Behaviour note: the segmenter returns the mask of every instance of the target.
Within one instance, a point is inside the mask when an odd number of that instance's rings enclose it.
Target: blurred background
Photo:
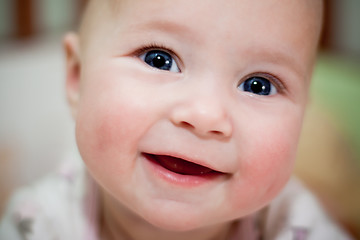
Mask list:
[[[85,0],[0,0],[0,215],[3,211],[6,201],[15,188],[35,180],[57,167],[58,163],[74,150],[73,124],[66,103],[64,91],[64,57],[62,51],[62,36],[66,31],[75,30],[84,5]],[[331,215],[358,239],[360,239],[360,13],[360,0],[326,0],[325,25],[321,45],[321,52],[317,61],[311,93],[310,107],[306,115],[295,172],[317,195]]]

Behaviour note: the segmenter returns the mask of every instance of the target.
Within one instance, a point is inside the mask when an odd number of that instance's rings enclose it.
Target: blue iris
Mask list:
[[[256,77],[251,77],[243,82],[239,87],[241,90],[259,95],[271,95],[275,93],[277,91],[276,90],[272,83],[268,80],[266,78],[255,76]]]
[[[171,70],[173,63],[173,59],[170,54],[160,50],[154,50],[147,52],[144,57],[144,61],[149,65],[156,68],[163,70]]]

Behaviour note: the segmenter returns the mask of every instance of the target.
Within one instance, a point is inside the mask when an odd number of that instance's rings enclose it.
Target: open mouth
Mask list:
[[[187,161],[183,159],[165,155],[157,155],[144,153],[143,155],[149,160],[155,163],[172,172],[183,175],[202,176],[214,175],[223,174],[223,173],[204,166],[191,162]]]

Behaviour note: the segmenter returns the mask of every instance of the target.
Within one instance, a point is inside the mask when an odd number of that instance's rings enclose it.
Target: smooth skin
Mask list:
[[[76,125],[76,137],[79,150],[90,174],[100,186],[101,204],[100,234],[102,239],[225,239],[234,220],[253,213],[268,204],[281,190],[291,175],[308,92],[320,29],[322,2],[315,0],[295,0],[291,1],[269,0],[260,1],[246,0],[199,0],[195,1],[179,0],[136,0],[110,1],[94,0],[90,4],[84,19],[80,34],[68,34],[64,40],[67,57],[67,73],[66,86],[68,99]],[[182,158],[210,168],[223,174],[210,179],[180,176],[167,171],[149,161],[144,154],[167,155]],[[269,82],[272,87],[271,95],[261,95],[244,89],[244,83],[253,77],[259,77]],[[150,65],[145,60],[151,50],[168,53],[172,61],[171,68],[166,70]]]

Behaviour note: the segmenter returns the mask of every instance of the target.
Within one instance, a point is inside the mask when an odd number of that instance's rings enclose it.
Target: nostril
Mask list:
[[[212,130],[214,131],[210,131],[211,134],[216,135],[222,135],[224,134],[220,131]]]
[[[182,121],[178,124],[181,126],[185,128],[192,129],[195,127],[189,123],[185,121]]]
[[[199,136],[209,138],[209,137],[226,138],[230,137],[232,133],[232,123],[223,110],[219,111],[212,111],[205,109],[199,109],[199,107],[195,108],[194,106],[191,108],[177,108],[171,113],[170,117],[170,121],[174,126],[188,130]]]

